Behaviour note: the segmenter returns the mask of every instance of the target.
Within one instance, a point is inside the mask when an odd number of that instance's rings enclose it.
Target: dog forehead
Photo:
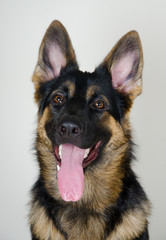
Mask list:
[[[84,90],[88,96],[92,96],[95,93],[99,93],[99,94],[104,91],[105,93],[109,91],[112,85],[111,84],[110,75],[108,76],[104,76],[104,75],[97,72],[96,71],[92,72],[86,72],[78,71],[76,75],[75,73],[75,77],[74,81],[75,83],[75,87],[77,91],[77,92]]]
[[[105,97],[109,97],[112,91],[112,87],[110,78],[106,77],[101,74],[99,74],[95,71],[91,73],[89,72],[83,72],[79,70],[75,70],[77,71],[69,72],[71,73],[62,74],[62,76],[56,80],[56,82],[55,86],[56,90],[67,90],[71,98],[76,96],[88,100],[94,97],[94,96],[105,95]]]

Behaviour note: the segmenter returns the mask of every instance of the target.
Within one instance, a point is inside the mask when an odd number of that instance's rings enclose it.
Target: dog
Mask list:
[[[54,20],[48,28],[42,41],[39,51],[38,61],[33,74],[33,80],[35,88],[35,100],[38,105],[38,122],[35,147],[40,170],[39,176],[32,190],[32,197],[29,218],[32,240],[149,240],[148,227],[148,219],[150,212],[150,203],[147,197],[131,167],[131,163],[134,158],[133,150],[134,146],[129,119],[130,111],[133,101],[142,92],[142,80],[143,56],[141,43],[138,33],[134,31],[129,32],[120,39],[103,61],[92,73],[82,72],[79,68],[69,35],[60,21]]]

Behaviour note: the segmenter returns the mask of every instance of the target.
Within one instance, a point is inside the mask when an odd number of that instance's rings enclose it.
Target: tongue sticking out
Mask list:
[[[82,164],[86,150],[84,149],[79,148],[71,144],[64,144],[62,145],[61,156],[61,167],[58,173],[58,185],[61,196],[65,201],[77,201],[82,197],[84,185],[84,177]]]

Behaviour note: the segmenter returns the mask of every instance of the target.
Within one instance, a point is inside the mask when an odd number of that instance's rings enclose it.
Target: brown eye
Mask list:
[[[101,100],[97,100],[94,105],[95,105],[95,107],[99,109],[103,109],[104,107],[104,102]]]
[[[53,100],[55,104],[60,104],[58,105],[63,104],[64,100],[64,99],[63,95],[57,94],[53,99]]]

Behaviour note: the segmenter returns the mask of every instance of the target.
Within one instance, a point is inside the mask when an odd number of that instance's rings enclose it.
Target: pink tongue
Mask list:
[[[58,173],[58,185],[61,196],[65,201],[77,201],[82,197],[84,185],[84,177],[82,163],[84,158],[85,150],[77,147],[71,144],[63,144],[61,153],[62,157],[61,162],[61,167]]]

